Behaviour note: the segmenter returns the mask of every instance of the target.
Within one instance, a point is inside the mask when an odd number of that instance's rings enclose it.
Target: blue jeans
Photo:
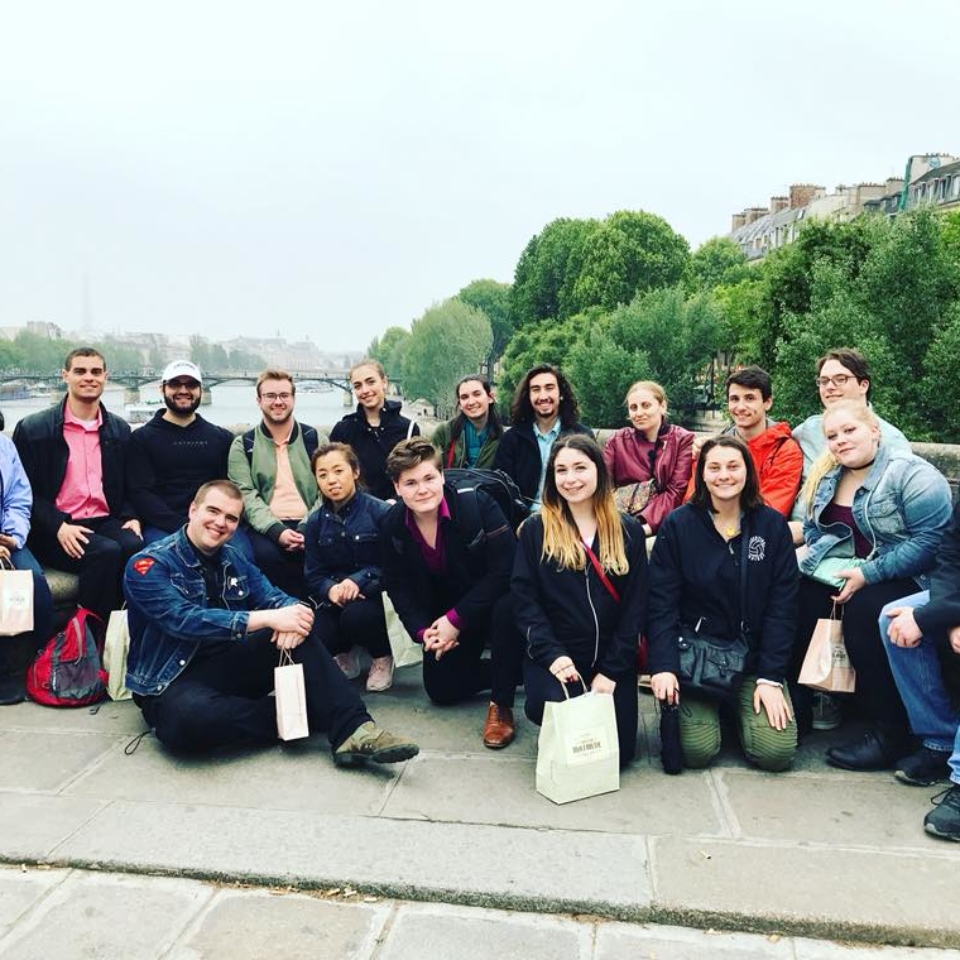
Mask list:
[[[920,607],[929,602],[929,591],[924,591],[886,605],[881,612],[879,626],[882,639],[898,689],[908,714],[911,730],[923,739],[924,747],[950,753],[951,780],[960,784],[960,717],[952,705],[944,684],[936,640],[923,636],[916,647],[900,647],[890,642],[888,635],[890,619],[886,611],[898,607]]]

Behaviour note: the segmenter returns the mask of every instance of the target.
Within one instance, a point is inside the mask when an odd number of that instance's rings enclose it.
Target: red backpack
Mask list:
[[[26,687],[28,696],[37,703],[53,706],[76,707],[95,703],[103,699],[107,692],[107,674],[102,665],[106,628],[102,619],[87,609],[80,607],[63,628],[45,646],[28,669]]]

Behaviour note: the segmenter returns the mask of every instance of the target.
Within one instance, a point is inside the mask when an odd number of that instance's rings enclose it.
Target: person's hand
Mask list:
[[[11,554],[10,550],[4,544],[0,543],[0,559],[4,560],[8,560],[10,558]]]
[[[436,620],[424,631],[423,642],[425,651],[433,652],[436,660],[441,659],[443,655],[459,645],[459,629],[452,624],[445,614]]]
[[[661,672],[651,676],[651,689],[655,697],[660,701],[669,704],[675,704],[679,703],[679,682],[677,676],[671,672]]]
[[[0,534],[0,546],[5,548],[10,552],[14,551],[17,547],[13,536],[6,534]]]
[[[567,656],[561,656],[554,660],[549,669],[551,674],[555,676],[558,681],[568,684],[582,680],[571,658]]]
[[[68,523],[64,521],[57,530],[57,540],[64,551],[71,559],[80,560],[84,555],[86,545],[89,541],[89,535],[93,533],[92,529],[80,525]]]
[[[838,571],[836,576],[846,581],[840,592],[833,599],[838,603],[842,604],[846,602],[859,590],[867,584],[861,567],[853,567]]]
[[[294,552],[304,549],[304,535],[296,530],[286,529],[279,534],[278,542],[283,549],[289,552]]]
[[[291,633],[304,637],[310,632],[314,621],[314,611],[301,603],[296,603],[270,611],[269,626],[278,634]]]
[[[785,730],[792,719],[792,715],[782,688],[768,684],[758,684],[754,692],[753,704],[755,713],[759,714],[762,707],[765,712],[771,727],[777,730]]]
[[[897,607],[886,612],[891,621],[888,631],[888,637],[891,643],[895,645],[908,648],[917,646],[922,638],[922,631],[916,623],[913,607]]]
[[[693,441],[692,448],[692,456],[694,464],[696,463],[705,440],[701,435],[696,434]]]
[[[363,599],[363,596],[358,585],[349,578],[344,580],[332,587],[328,595],[332,602],[340,606],[358,599]]]
[[[306,635],[294,632],[284,631],[274,631],[271,640],[276,646],[278,650],[292,650],[305,641]]]
[[[954,653],[960,654],[960,626],[951,629],[948,635],[950,646]]]
[[[591,692],[599,694],[613,694],[617,683],[601,673],[597,673],[594,677],[591,683]]]
[[[142,539],[142,529],[140,521],[135,518],[133,518],[122,524],[122,529],[131,530],[138,538]]]

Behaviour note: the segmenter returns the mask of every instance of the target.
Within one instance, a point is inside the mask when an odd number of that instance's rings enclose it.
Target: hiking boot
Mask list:
[[[822,691],[818,691],[813,694],[812,713],[812,729],[818,731],[829,731],[838,728],[841,724],[843,715],[842,706],[838,697]]]
[[[858,741],[831,748],[826,753],[827,762],[836,767],[856,771],[872,771],[888,769],[896,765],[898,757],[902,756],[904,748],[908,746],[905,735],[901,732],[896,733],[882,729],[868,732]]]
[[[352,766],[361,765],[368,761],[381,764],[401,762],[416,756],[419,752],[418,745],[409,740],[398,737],[379,727],[372,721],[367,721],[357,728],[351,736],[333,752],[333,758],[336,766]]]
[[[392,656],[388,656],[373,658],[366,683],[366,691],[371,692],[382,692],[387,690],[392,686],[394,671],[394,661]]]
[[[349,651],[336,654],[334,659],[345,677],[349,680],[355,679],[359,676],[361,671],[360,654],[360,647],[354,646]]]
[[[490,749],[501,749],[507,746],[514,740],[516,731],[512,709],[490,702],[483,732],[483,744]]]
[[[935,836],[960,842],[960,785],[954,785],[931,799],[936,808],[927,814],[924,820],[924,827],[927,832]]]
[[[927,787],[949,779],[950,769],[948,762],[950,751],[935,750],[926,746],[922,746],[914,753],[901,759],[896,765],[894,776],[900,782],[911,785]]]

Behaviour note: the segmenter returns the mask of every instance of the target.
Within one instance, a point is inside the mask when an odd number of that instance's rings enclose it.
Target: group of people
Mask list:
[[[24,419],[0,452],[5,489],[33,491],[33,504],[10,529],[5,515],[0,549],[43,578],[25,547],[27,525],[38,560],[80,574],[80,603],[103,614],[116,606],[120,570],[132,628],[128,684],[161,742],[191,750],[277,735],[268,695],[278,647],[304,663],[312,724],[328,731],[337,762],[394,761],[416,753],[416,745],[376,727],[350,681],[365,672],[367,692],[386,691],[394,677],[384,593],[411,638],[423,647],[423,687],[437,705],[460,702],[490,691],[482,742],[498,750],[515,739],[515,692],[522,683],[526,717],[539,725],[547,701],[561,701],[575,688],[613,696],[622,764],[636,755],[639,662],[645,655],[652,693],[664,706],[677,707],[684,765],[703,768],[718,754],[724,714],[734,719],[746,757],[765,771],[790,767],[800,734],[838,722],[836,700],[817,699],[796,681],[816,621],[842,611],[844,640],[857,676],[856,700],[869,725],[864,737],[829,749],[827,762],[851,770],[890,769],[906,784],[953,783],[926,821],[929,832],[960,840],[960,738],[941,664],[947,652],[960,652],[960,531],[946,479],[871,409],[868,363],[858,351],[842,347],[818,360],[816,382],[824,410],[795,428],[771,420],[771,378],[755,365],[732,372],[725,383],[730,427],[704,442],[669,420],[667,396],[656,382],[638,381],[625,397],[629,424],[600,445],[580,420],[575,391],[559,368],[538,364],[519,383],[505,430],[488,379],[470,374],[456,386],[457,415],[427,439],[387,395],[387,377],[377,362],[364,359],[349,372],[358,407],[335,426],[329,441],[293,418],[296,384],[284,371],[266,371],[257,381],[261,423],[237,438],[199,418],[201,372],[186,360],[169,365],[161,385],[166,408],[134,434],[99,403],[107,370],[96,351],[71,352],[63,370],[69,393],[61,407]],[[728,703],[690,692],[681,670],[679,638],[699,635],[745,644],[744,681]],[[483,486],[447,483],[444,472],[466,467],[505,473],[530,512],[519,528]]]

